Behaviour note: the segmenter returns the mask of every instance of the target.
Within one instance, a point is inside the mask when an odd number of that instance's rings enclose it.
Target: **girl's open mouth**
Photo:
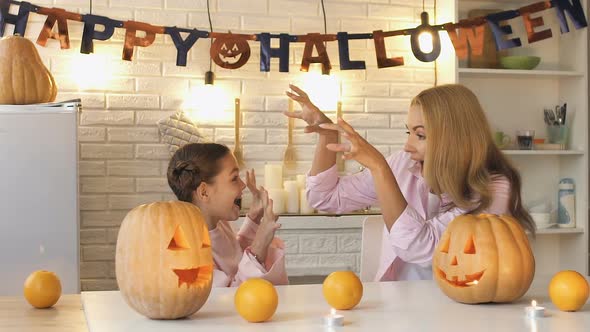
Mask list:
[[[241,210],[242,202],[242,198],[240,197],[241,198],[236,198],[234,201],[234,205],[237,205],[239,209],[240,208]]]

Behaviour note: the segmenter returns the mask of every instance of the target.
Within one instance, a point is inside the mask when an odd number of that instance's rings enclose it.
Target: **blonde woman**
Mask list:
[[[422,91],[411,102],[406,121],[408,138],[403,150],[386,158],[341,118],[336,125],[311,102],[305,92],[295,86],[286,94],[301,105],[303,111],[284,115],[307,121],[305,132],[319,134],[314,160],[307,179],[307,193],[310,204],[320,210],[344,213],[378,203],[382,210],[384,225],[380,265],[375,280],[432,279],[431,262],[434,248],[449,222],[461,214],[482,212],[513,215],[527,231],[535,232],[534,222],[522,205],[520,175],[494,144],[489,124],[476,96],[463,85],[444,85]],[[365,167],[365,171],[349,176],[338,176],[336,168],[336,152],[343,152],[342,158],[357,161]],[[338,131],[348,141],[338,145]]]

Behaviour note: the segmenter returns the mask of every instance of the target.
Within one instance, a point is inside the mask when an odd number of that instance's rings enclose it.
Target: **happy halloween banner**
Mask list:
[[[211,32],[196,29],[158,26],[136,21],[122,21],[99,15],[74,13],[58,8],[47,8],[22,1],[0,0],[0,37],[4,36],[6,24],[14,25],[14,34],[25,35],[30,12],[48,16],[36,42],[44,47],[49,39],[59,40],[61,49],[70,49],[68,21],[84,22],[80,52],[87,54],[94,52],[94,40],[105,41],[112,37],[115,28],[126,29],[122,55],[122,60],[132,61],[134,47],[148,47],[154,42],[156,34],[166,34],[170,36],[177,50],[176,66],[186,66],[188,52],[200,38],[214,38],[209,55],[218,66],[229,69],[238,69],[248,62],[250,55],[250,47],[248,41],[258,41],[260,45],[260,72],[270,72],[270,58],[279,58],[279,72],[289,72],[289,53],[290,43],[305,43],[301,66],[301,71],[308,71],[311,62],[321,64],[323,73],[327,75],[332,67],[325,45],[326,42],[338,41],[340,70],[366,69],[365,61],[349,59],[349,40],[374,39],[378,69],[404,65],[404,57],[388,57],[386,53],[385,39],[397,36],[410,36],[411,48],[414,55],[419,61],[428,62],[436,60],[441,52],[439,31],[446,31],[460,60],[466,58],[469,50],[476,56],[483,55],[484,30],[487,25],[493,34],[497,49],[502,50],[522,46],[520,38],[505,39],[512,33],[512,27],[505,22],[521,15],[523,20],[528,42],[532,43],[553,37],[550,27],[543,30],[544,21],[542,16],[530,17],[536,13],[553,8],[563,34],[569,32],[568,17],[576,29],[587,27],[587,21],[580,0],[555,0],[538,2],[515,10],[509,10],[474,18],[461,20],[457,23],[448,23],[432,26],[428,24],[428,13],[422,13],[422,23],[418,27],[403,30],[387,31],[378,30],[371,33],[356,33],[340,32],[332,34],[309,33],[305,35],[275,34],[264,32],[257,34],[239,34]],[[427,53],[423,52],[418,42],[418,35],[424,32],[432,33],[433,49]],[[273,39],[278,40],[279,47],[270,47]],[[146,36],[140,37],[136,36],[138,31],[142,31]],[[312,55],[315,48],[317,56]]]

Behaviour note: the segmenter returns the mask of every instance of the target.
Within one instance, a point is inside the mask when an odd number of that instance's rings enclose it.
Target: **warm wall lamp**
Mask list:
[[[442,29],[442,26],[433,26],[429,24],[429,15],[425,10],[421,14],[421,24],[412,31],[410,38],[412,51],[417,59],[423,62],[431,62],[437,59],[441,51],[441,45],[440,38],[438,31]]]

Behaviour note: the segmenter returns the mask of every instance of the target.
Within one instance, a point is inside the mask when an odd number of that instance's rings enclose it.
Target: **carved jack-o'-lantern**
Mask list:
[[[508,302],[518,299],[527,292],[534,276],[535,266],[534,257],[524,230],[514,218],[505,215],[501,216],[486,214],[475,215],[463,215],[456,218],[450,223],[441,238],[433,256],[433,275],[439,287],[447,296],[456,301],[464,303]]]
[[[211,47],[210,51],[210,55],[213,61],[222,68],[231,69],[236,69],[241,67],[246,64],[250,56],[250,47],[247,40],[243,37],[229,33],[216,38]]]
[[[199,208],[189,203],[181,202],[156,202],[136,207],[127,214],[121,225],[118,235],[116,250],[116,277],[121,293],[128,304],[136,311],[150,318],[157,319],[174,319],[189,316],[201,308],[208,298],[212,285],[213,263],[209,233]]]

